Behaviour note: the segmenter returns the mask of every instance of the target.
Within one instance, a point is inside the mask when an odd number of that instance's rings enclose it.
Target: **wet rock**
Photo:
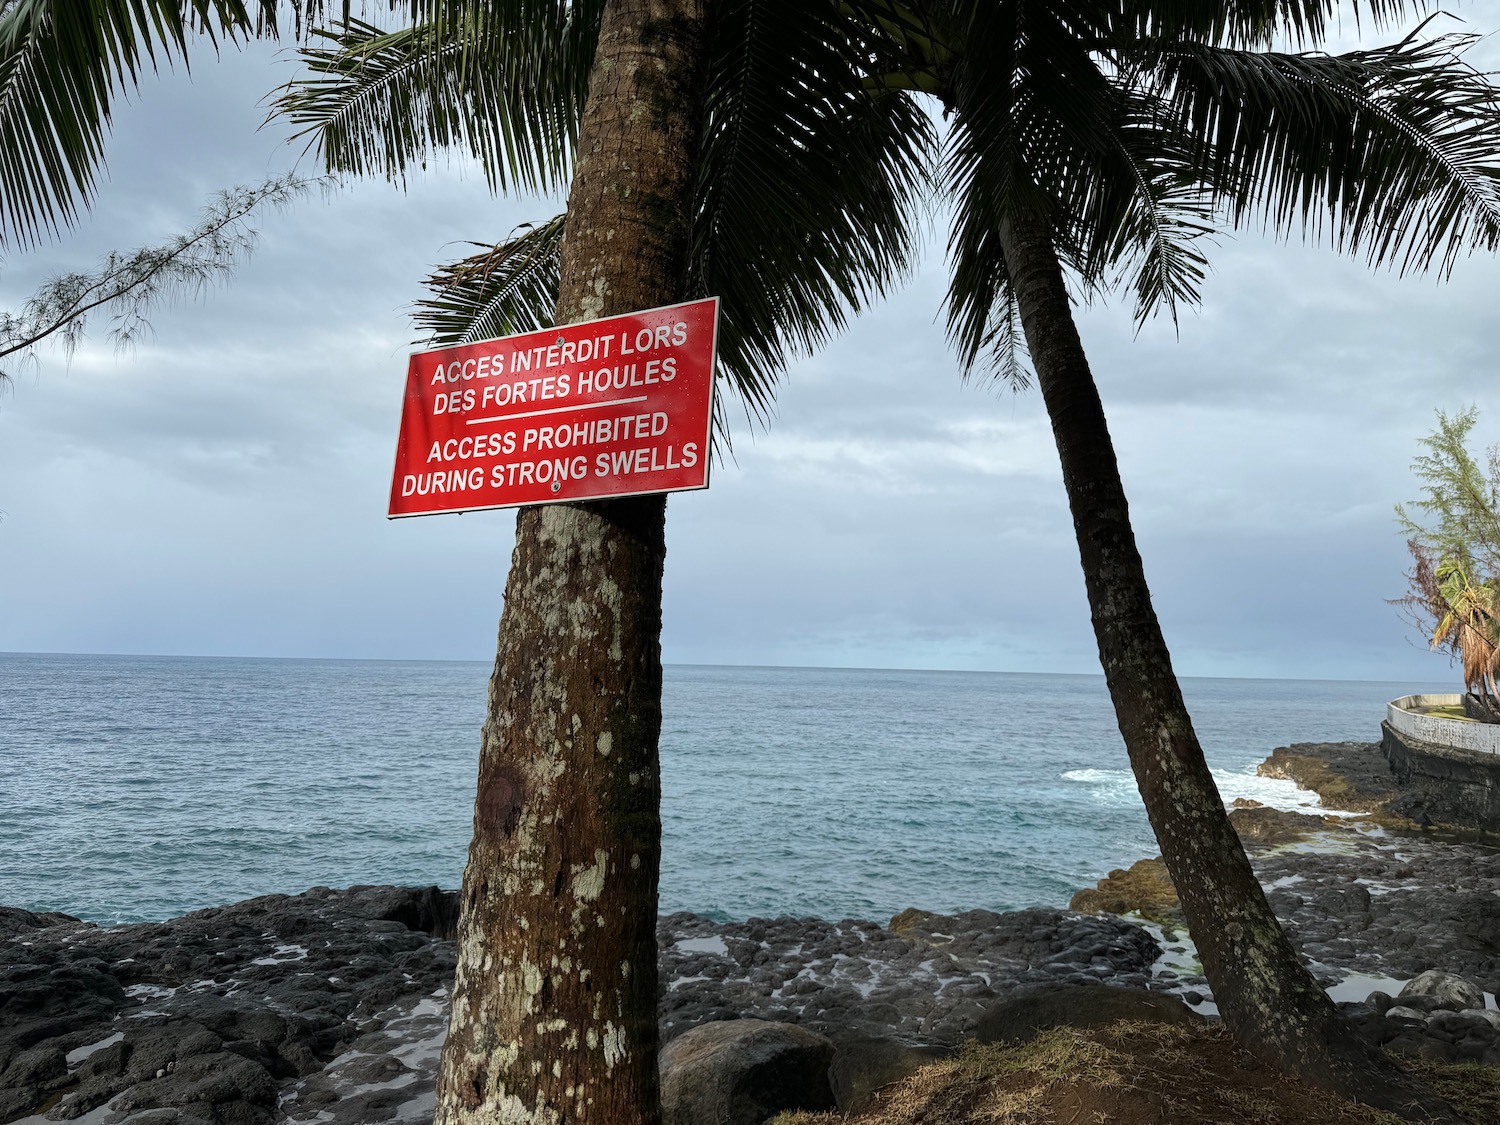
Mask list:
[[[36,913],[18,908],[0,906],[0,937],[15,935],[66,924],[82,925],[79,919],[69,915],[55,912],[44,912]]]
[[[1163,861],[1157,858],[1140,860],[1126,870],[1114,869],[1092,889],[1081,890],[1074,895],[1069,905],[1070,910],[1086,913],[1138,914],[1154,921],[1180,924],[1182,919],[1180,903]]]
[[[439,1019],[436,1001],[454,969],[453,946],[428,934],[449,925],[453,896],[430,888],[361,887],[341,892],[318,888],[300,895],[271,895],[159,923],[102,929],[69,919],[4,912],[2,923],[16,932],[0,941],[0,1122],[33,1111],[50,1089],[68,1089],[51,1116],[64,1121],[105,1105],[161,1122],[189,1121],[247,1125],[286,1119],[276,1106],[282,1087],[322,1072],[361,1032],[412,1019],[412,1012],[427,1003],[427,1025]],[[435,1070],[434,1030],[424,1023],[419,1036],[428,1068]],[[352,1089],[333,1096],[334,1104],[351,1100]],[[392,1050],[412,1050],[410,1041],[391,1043]]]
[[[34,1087],[44,1090],[53,1089],[60,1079],[65,1085],[68,1071],[64,1052],[56,1046],[45,1045],[22,1050],[14,1056],[0,1077],[0,1087],[23,1086]]]
[[[0,1088],[0,1121],[11,1121],[29,1114],[38,1106],[41,1099],[41,1092],[33,1087],[23,1085]]]
[[[823,1036],[792,1025],[768,1023],[756,1020],[734,1020],[702,1025],[676,1038],[662,1052],[660,1061],[664,1125],[759,1125],[774,1114],[789,1109],[826,1110],[836,1107],[827,1072],[834,1055],[834,1045]]]
[[[1416,997],[1431,997],[1435,1006],[1455,1010],[1466,1008],[1484,1008],[1485,1002],[1483,990],[1460,976],[1434,969],[1421,973],[1407,984],[1398,995],[1398,1001]]]
[[[1458,944],[1461,949],[1490,954],[1500,953],[1500,899],[1492,891],[1465,896],[1456,906],[1454,917]]]
[[[1035,909],[1000,914],[979,910],[950,916],[911,910],[898,916],[903,935],[869,922],[784,918],[720,924],[690,913],[666,916],[658,926],[662,991],[659,1010],[664,1042],[701,1023],[747,1016],[777,1022],[792,1022],[830,1036],[895,1036],[911,1042],[957,1042],[997,995],[1022,983],[1097,981],[1102,976],[1145,976],[1161,949],[1142,927],[1117,918]]]
[[[1274,846],[1305,840],[1315,832],[1326,830],[1337,823],[1320,816],[1280,810],[1263,806],[1248,807],[1237,803],[1229,815],[1229,820],[1244,843]]]
[[[892,917],[887,927],[890,932],[904,937],[909,936],[915,931],[922,930],[931,935],[933,922],[942,916],[927,911],[909,907]]]
[[[1276,748],[1256,770],[1260,776],[1292,780],[1302,787],[1317,792],[1325,807],[1360,812],[1371,812],[1381,808],[1400,790],[1378,743],[1343,742],[1339,743],[1299,744]]]
[[[1408,1020],[1425,1022],[1427,1018],[1427,1013],[1415,1008],[1398,1004],[1388,1008],[1384,1014],[1387,1019],[1396,1020]]]
[[[1323,885],[1309,895],[1308,902],[1313,909],[1331,917],[1338,917],[1346,924],[1367,919],[1370,915],[1371,897],[1369,889],[1351,880],[1346,882],[1335,882]]]
[[[113,1110],[124,1113],[162,1107],[180,1107],[186,1110],[209,1109],[209,1113],[190,1113],[211,1120],[233,1120],[247,1123],[269,1123],[274,1120],[271,1111],[277,1102],[277,1084],[264,1068],[249,1060],[222,1051],[186,1058],[158,1077],[136,1083],[110,1103]]]

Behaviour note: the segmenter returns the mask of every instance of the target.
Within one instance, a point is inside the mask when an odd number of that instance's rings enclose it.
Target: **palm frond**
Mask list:
[[[1190,154],[1164,126],[1157,102],[1124,82],[1115,82],[1116,116],[1108,147],[1097,153],[1083,154],[1078,167],[1050,189],[1060,199],[1057,248],[1080,280],[1103,289],[1123,288],[1134,294],[1137,329],[1157,311],[1165,311],[1176,322],[1180,304],[1197,304],[1208,265],[1203,242],[1214,231],[1214,196],[1194,173]]]
[[[277,32],[275,0],[14,0],[0,7],[0,250],[35,245],[73,223],[93,197],[114,98],[163,65],[186,60],[190,39],[202,36],[214,50],[220,42]]]
[[[1118,145],[1112,134],[1118,119],[1117,95],[1101,68],[1097,52],[1089,46],[1107,33],[1109,7],[1069,0],[1040,3],[951,0],[959,10],[968,11],[966,54],[956,73],[952,110],[954,122],[947,163],[951,191],[990,212],[991,221],[1016,208],[1037,214],[1063,229],[1063,199],[1077,193],[1076,178],[1086,172],[1085,164]]]
[[[946,301],[946,327],[965,379],[978,375],[1005,383],[1016,393],[1029,387],[1032,378],[1017,300],[1002,247],[993,206],[966,193],[958,197],[953,230],[949,242],[950,278]]]
[[[393,32],[352,18],[337,29],[317,29],[313,36],[324,45],[305,47],[300,53],[311,77],[294,80],[276,99],[273,112],[288,119],[330,172],[383,176],[401,183],[409,170],[448,148],[468,152],[481,163],[492,189],[550,190],[566,185],[597,37],[600,0],[575,4],[538,0],[508,0],[501,4],[454,3],[411,4],[418,22]]]
[[[436,346],[451,346],[540,329],[553,324],[558,288],[559,252],[565,216],[558,215],[540,224],[519,228],[505,241],[436,270],[423,284],[429,293],[415,304],[414,323],[428,335],[423,342]]]
[[[1258,219],[1282,237],[1299,227],[1312,237],[1327,232],[1336,248],[1404,273],[1432,268],[1446,274],[1465,249],[1500,249],[1500,90],[1462,59],[1474,37],[1448,35],[1423,42],[1412,36],[1390,47],[1333,56],[1260,53],[1176,43],[1159,51],[1157,90],[1176,118],[1171,128],[1191,146],[1197,174],[1210,185],[1236,225]]]
[[[955,207],[949,250],[951,272],[946,304],[947,330],[966,375],[981,370],[1020,388],[1028,381],[1016,319],[1015,300],[997,232],[1006,215],[1021,211],[1041,215],[1052,227],[1059,256],[1071,264],[1086,287],[1099,283],[1092,266],[1123,257],[1108,239],[1114,232],[1091,232],[1087,217],[1097,218],[1114,203],[1099,180],[1103,164],[1112,160],[1118,170],[1126,151],[1115,132],[1120,119],[1120,97],[1101,69],[1095,47],[1109,34],[1108,8],[1065,0],[1039,4],[953,0],[965,17],[966,57],[957,71],[952,107],[954,123],[944,164]],[[1131,178],[1141,170],[1123,163]],[[1162,270],[1164,284],[1177,276]],[[1146,186],[1160,188],[1148,174]],[[1138,182],[1126,194],[1142,190]]]
[[[864,87],[865,66],[874,48],[872,34],[832,4],[794,0],[725,0],[715,13],[690,267],[690,293],[721,296],[720,365],[752,419],[766,418],[776,382],[792,355],[813,353],[856,314],[900,281],[913,262],[915,229],[913,213],[933,157],[934,131],[923,110],[906,95],[873,93]]]
[[[1424,16],[1435,9],[1427,0],[1365,0],[1351,3],[1346,0],[1241,0],[1232,3],[1206,4],[1191,0],[1124,0],[1119,10],[1119,30],[1127,40],[1170,39],[1244,49],[1270,49],[1283,39],[1302,49],[1324,43],[1347,14],[1355,28],[1374,31],[1392,27],[1409,18]]]
[[[873,89],[920,91],[950,99],[955,69],[964,55],[964,34],[952,6],[944,0],[839,0],[839,11],[864,30],[867,54],[865,59],[866,81]]]

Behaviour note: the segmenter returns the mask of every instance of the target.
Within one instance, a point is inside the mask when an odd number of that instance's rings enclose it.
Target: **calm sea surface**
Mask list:
[[[466,856],[487,664],[0,654],[0,904],[66,912],[102,922],[160,919],[262,893],[383,882],[457,885]],[[665,671],[663,910],[696,910],[722,919],[781,914],[882,919],[910,905],[939,911],[1059,904],[1110,869],[1156,853],[1100,676],[674,666]],[[1288,808],[1311,801],[1288,784],[1255,778],[1254,767],[1273,747],[1295,741],[1376,740],[1385,700],[1413,690],[1454,690],[1439,684],[1198,679],[1183,685],[1225,799],[1249,795]]]

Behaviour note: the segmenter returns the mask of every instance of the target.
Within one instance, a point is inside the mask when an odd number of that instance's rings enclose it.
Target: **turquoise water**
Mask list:
[[[159,919],[257,894],[382,881],[457,886],[466,852],[488,664],[470,663],[273,660],[0,654],[0,904],[67,912],[102,922]],[[882,919],[910,905],[939,911],[1060,904],[1110,869],[1156,852],[1099,676],[673,666],[666,670],[662,747],[664,799],[663,911],[691,909],[724,919],[779,914]],[[1226,799],[1242,794],[1290,807],[1309,797],[1252,773],[1273,747],[1293,741],[1376,740],[1385,700],[1415,690],[1455,690],[1437,684],[1197,679],[1183,686]]]

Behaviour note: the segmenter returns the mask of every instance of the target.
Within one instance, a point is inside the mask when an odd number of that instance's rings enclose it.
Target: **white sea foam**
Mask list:
[[[1353,816],[1358,814],[1323,808],[1316,792],[1300,788],[1293,781],[1259,776],[1251,770],[1212,769],[1214,779],[1226,806],[1238,799],[1252,800],[1275,809],[1332,816]],[[1095,787],[1095,802],[1108,807],[1117,807],[1140,803],[1139,793],[1133,772],[1127,769],[1115,770],[1085,768],[1064,771],[1060,776],[1065,780]]]
[[[1096,804],[1111,808],[1139,807],[1141,803],[1135,778],[1131,770],[1115,770],[1092,768],[1065,770],[1061,776],[1065,780],[1093,787],[1092,799]]]

